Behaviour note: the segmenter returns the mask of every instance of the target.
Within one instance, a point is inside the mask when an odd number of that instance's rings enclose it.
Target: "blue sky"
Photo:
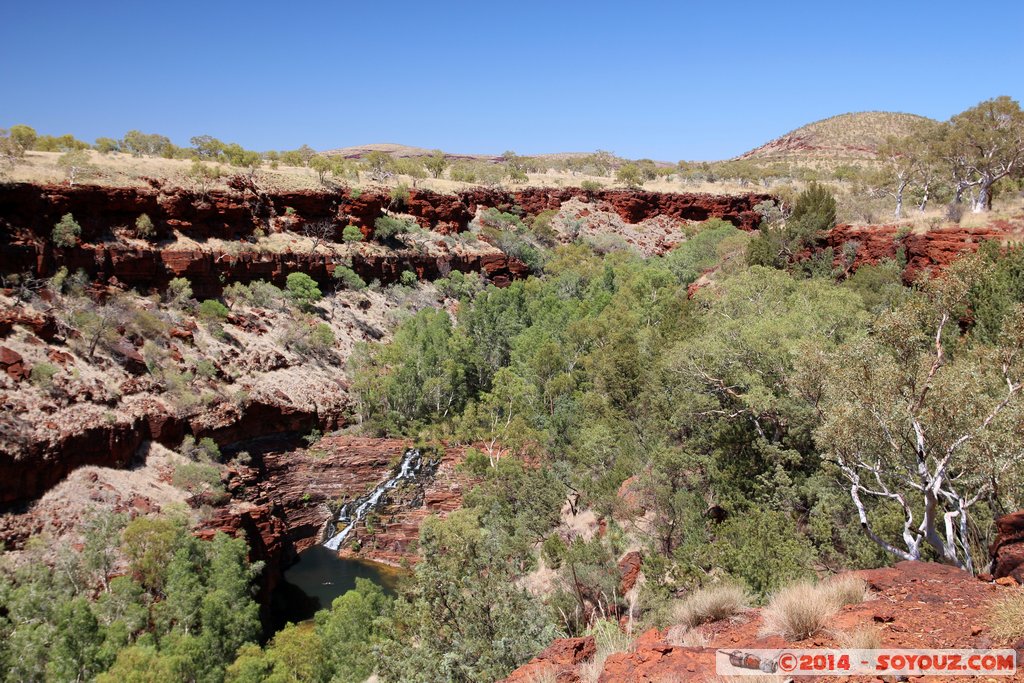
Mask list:
[[[130,128],[165,134],[181,145],[197,134],[208,134],[255,149],[289,149],[305,143],[319,149],[373,142],[396,142],[457,152],[499,153],[511,148],[521,154],[607,149],[623,156],[664,160],[727,158],[810,121],[849,111],[878,110],[908,111],[943,119],[986,98],[1002,94],[1024,99],[1024,1],[978,3],[902,0],[851,2],[603,2],[599,1],[353,2],[55,2],[7,3],[0,28],[0,126],[27,122],[42,133],[119,137]]]

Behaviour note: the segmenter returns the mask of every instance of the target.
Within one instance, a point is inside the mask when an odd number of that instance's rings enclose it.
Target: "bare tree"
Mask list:
[[[306,223],[303,227],[303,234],[312,240],[312,245],[309,253],[315,253],[317,248],[321,242],[330,240],[335,236],[336,232],[333,222],[327,219],[323,220]]]

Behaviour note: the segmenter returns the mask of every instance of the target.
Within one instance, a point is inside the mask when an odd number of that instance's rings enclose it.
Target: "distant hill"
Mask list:
[[[838,115],[809,124],[788,133],[742,155],[738,158],[768,161],[784,161],[809,164],[845,162],[851,163],[868,162],[874,159],[879,145],[890,135],[898,136],[907,134],[919,123],[930,121],[927,117],[912,114],[888,112],[861,112]]]
[[[340,148],[324,151],[323,154],[353,159],[361,158],[374,151],[384,152],[396,158],[409,158],[430,156],[435,150],[425,148],[391,143],[376,143]],[[462,154],[454,154],[445,152],[445,156],[450,159],[466,159],[493,160],[498,158],[492,155]]]

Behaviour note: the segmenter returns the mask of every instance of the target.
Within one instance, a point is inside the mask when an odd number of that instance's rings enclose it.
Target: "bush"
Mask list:
[[[718,563],[737,579],[742,580],[758,595],[766,595],[792,580],[810,575],[815,553],[807,538],[798,532],[789,516],[776,510],[752,508],[739,515],[734,515],[721,525],[715,547]]]
[[[135,232],[138,237],[146,238],[152,237],[155,233],[155,228],[153,222],[147,214],[143,213],[136,219],[135,226]]]
[[[763,614],[764,619],[763,634],[777,634],[791,641],[803,640],[817,634],[830,624],[834,615],[843,605],[862,602],[866,596],[866,586],[863,581],[852,577],[844,577],[818,584],[805,579],[780,590],[773,595]]]
[[[585,180],[580,183],[581,189],[588,192],[596,192],[602,190],[604,186],[600,182],[591,180]]]
[[[187,462],[179,465],[175,468],[171,483],[176,487],[184,490],[193,495],[203,495],[212,499],[211,502],[220,502],[227,497],[221,479],[220,469],[215,465],[197,462]]]
[[[197,442],[193,436],[189,435],[183,439],[178,451],[184,456],[194,462],[215,462],[220,461],[222,455],[218,445],[211,437],[204,437]]]
[[[201,302],[199,309],[199,316],[203,319],[209,321],[221,321],[226,319],[229,314],[229,309],[219,301],[212,299],[208,299]]]
[[[390,199],[391,207],[398,210],[402,210],[406,208],[410,195],[409,187],[403,184],[400,184],[392,189]]]
[[[179,277],[171,280],[166,291],[166,298],[169,303],[178,305],[182,305],[193,297],[193,292],[190,281],[187,278]]]
[[[379,216],[374,223],[374,235],[378,240],[383,241],[393,239],[399,235],[407,233],[414,227],[410,220],[397,218],[390,216]]]
[[[699,589],[690,594],[684,601],[677,606],[674,613],[675,621],[688,627],[692,628],[708,622],[716,621],[730,617],[740,612],[746,608],[750,600],[750,595],[742,586],[731,584],[723,584]]]
[[[52,240],[55,245],[59,247],[73,247],[77,243],[82,231],[80,226],[71,213],[67,213],[62,218],[54,227],[52,233]]]
[[[344,288],[356,291],[364,290],[367,286],[365,282],[352,268],[342,265],[336,265],[333,276]]]
[[[30,381],[35,385],[41,388],[48,389],[52,387],[53,383],[53,378],[58,371],[58,369],[55,365],[44,362],[33,366],[30,372]]]
[[[822,232],[830,230],[836,225],[836,201],[831,192],[824,186],[812,182],[805,191],[798,195],[792,212],[787,223],[787,232],[792,240],[800,244],[805,244],[813,240]]]
[[[286,288],[290,296],[297,304],[302,309],[307,310],[311,308],[313,304],[321,299],[322,293],[317,284],[312,278],[304,273],[298,272],[293,272],[288,275],[286,279]]]
[[[323,353],[331,350],[334,346],[336,340],[332,329],[329,325],[321,323],[316,326],[310,334],[310,347],[312,351],[319,353]]]
[[[401,273],[399,281],[402,286],[409,287],[414,287],[418,282],[418,278],[415,272],[410,270],[406,270]]]
[[[1008,594],[993,603],[990,608],[988,621],[991,628],[993,637],[1006,642],[1017,641],[1024,636],[1024,588],[1019,587],[1008,591]]]
[[[344,242],[361,242],[363,239],[363,234],[359,227],[355,225],[348,225],[343,229],[342,236]]]

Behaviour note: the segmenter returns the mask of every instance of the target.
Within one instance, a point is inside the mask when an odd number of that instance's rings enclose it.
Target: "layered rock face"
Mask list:
[[[288,272],[302,271],[322,283],[329,281],[337,262],[328,254],[258,251],[247,245],[256,232],[298,231],[309,222],[327,221],[334,229],[333,241],[340,242],[343,227],[356,224],[366,236],[372,236],[375,220],[392,204],[389,194],[374,191],[298,192],[264,193],[250,186],[202,193],[179,188],[124,188],[19,184],[0,185],[0,272],[31,272],[44,278],[63,266],[104,281],[115,280],[140,289],[163,288],[173,277],[189,277],[197,297],[218,296],[225,282],[265,279],[281,286]],[[514,192],[481,189],[450,195],[414,189],[402,210],[416,218],[423,228],[442,233],[464,232],[479,208],[515,209],[531,216],[579,197],[595,204],[598,210],[614,212],[632,224],[660,215],[679,220],[727,219],[743,229],[754,229],[759,219],[752,207],[768,195],[724,196],[623,191],[586,192],[578,188],[546,189],[530,188]],[[421,279],[434,279],[452,270],[481,273],[500,286],[527,273],[524,264],[492,248],[479,253],[420,253],[409,250],[361,251],[344,260],[366,281],[395,282],[405,270],[415,271]],[[55,249],[49,237],[54,224],[70,212],[82,227],[79,245]],[[143,212],[152,219],[156,233],[148,241],[129,244],[113,238],[116,230],[131,226]],[[173,238],[186,238],[197,245],[211,239],[231,241],[241,248],[218,251],[168,242]]]
[[[947,267],[959,256],[977,251],[982,243],[989,240],[1004,241],[1010,236],[1009,228],[998,225],[975,228],[953,227],[933,230],[923,233],[913,233],[900,237],[898,226],[876,226],[858,227],[840,224],[824,236],[821,248],[833,248],[838,266],[845,245],[856,245],[855,257],[850,267],[851,273],[864,264],[875,264],[882,260],[894,258],[902,248],[907,264],[903,272],[903,279],[906,284],[912,284],[923,271],[935,272]]]

